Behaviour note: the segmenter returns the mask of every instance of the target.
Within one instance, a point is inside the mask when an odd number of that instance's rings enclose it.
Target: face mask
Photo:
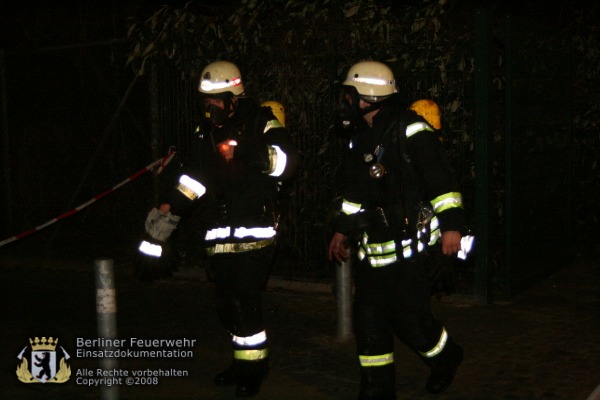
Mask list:
[[[368,102],[368,107],[362,108],[359,107],[359,103],[360,97],[354,88],[344,87],[341,96],[337,109],[338,123],[344,129],[352,129],[364,124],[363,116],[372,111],[379,109],[383,105],[383,101],[372,103]]]
[[[223,126],[227,120],[229,115],[229,112],[213,104],[209,104],[208,107],[205,107],[205,118],[209,120],[216,126]]]
[[[358,106],[358,97],[354,88],[343,87],[337,107],[337,118],[339,126],[344,129],[352,129],[356,127],[359,121],[362,116]]]
[[[220,127],[224,125],[229,118],[231,113],[235,110],[235,104],[232,100],[230,93],[225,93],[213,98],[220,99],[222,102],[222,107],[210,101],[208,98],[204,99],[203,108],[204,115],[205,119],[211,122],[215,126]]]

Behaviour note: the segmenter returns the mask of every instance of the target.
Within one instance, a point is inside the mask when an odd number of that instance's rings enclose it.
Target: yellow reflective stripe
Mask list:
[[[439,228],[432,231],[431,230],[430,236],[430,240],[428,244],[429,246],[433,246],[441,237],[441,232]]]
[[[274,243],[275,239],[271,238],[255,242],[243,243],[226,243],[216,244],[213,246],[206,248],[206,253],[210,255],[228,253],[237,253],[249,251],[256,250],[266,247]]]
[[[388,265],[398,261],[396,247],[396,243],[394,240],[382,243],[368,243],[368,234],[365,232],[362,239],[357,253],[358,259],[362,261],[367,257],[372,267],[380,267]],[[412,244],[413,240],[411,238],[406,240],[402,240],[402,257],[406,259],[410,258],[413,254]],[[425,249],[425,245],[420,242],[417,245],[417,251],[421,252]]]
[[[285,170],[287,163],[287,155],[279,146],[275,145],[269,145],[268,148],[269,166],[269,170],[264,172],[271,176],[278,177],[282,175]]]
[[[386,254],[391,252],[395,252],[396,249],[395,242],[393,240],[383,243],[375,243],[365,244],[366,250],[369,255],[381,255]]]
[[[270,129],[277,128],[281,128],[285,127],[281,124],[279,120],[275,119],[272,120],[269,120],[266,124],[264,129],[263,132],[264,133],[268,132]]]
[[[394,355],[393,353],[394,352],[380,355],[374,355],[370,356],[366,355],[359,355],[359,362],[362,367],[375,367],[387,365],[394,363]]]
[[[430,131],[434,131],[432,127],[425,123],[421,122],[417,122],[407,126],[406,130],[406,134],[407,138],[409,138],[415,134],[421,131],[425,130]]]
[[[361,204],[348,201],[348,200],[344,199],[342,203],[341,210],[344,214],[348,215],[358,213],[361,209]]]
[[[234,350],[234,359],[241,360],[251,361],[260,360],[267,358],[268,354],[268,349],[256,349],[254,350]]]
[[[445,346],[448,339],[448,335],[444,327],[443,326],[439,341],[438,342],[432,349],[426,352],[420,352],[420,354],[427,358],[431,358],[437,355],[442,352]]]
[[[194,200],[203,196],[206,192],[206,188],[199,182],[186,175],[182,175],[179,179],[179,182],[176,188],[179,191],[190,200]]]
[[[461,193],[457,192],[450,192],[437,197],[430,201],[434,209],[435,213],[440,213],[446,210],[454,208],[462,208],[463,206],[462,201],[462,197]]]
[[[382,256],[369,256],[369,263],[370,263],[372,267],[380,267],[384,266],[389,265],[397,261],[397,257],[395,253],[393,254]]]

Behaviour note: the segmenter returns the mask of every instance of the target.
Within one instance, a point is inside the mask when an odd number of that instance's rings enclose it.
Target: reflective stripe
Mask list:
[[[391,81],[379,78],[359,77],[353,76],[352,77],[348,77],[347,79],[360,83],[365,83],[371,85],[381,86],[390,85],[390,82]]]
[[[241,360],[251,361],[255,360],[259,360],[267,358],[268,354],[268,349],[257,349],[255,350],[234,350],[234,359]]]
[[[369,356],[365,355],[359,355],[359,362],[362,367],[374,367],[388,365],[394,363],[394,356],[393,352],[385,354]]]
[[[428,243],[428,246],[433,246],[441,237],[441,232],[439,228],[432,231],[431,231],[430,235],[430,239]]]
[[[269,120],[266,124],[264,129],[263,132],[264,133],[268,132],[270,129],[277,128],[282,128],[284,127],[279,120],[275,119],[271,120]]]
[[[408,138],[421,131],[425,130],[430,131],[434,131],[432,127],[425,123],[421,122],[417,122],[407,126],[406,130],[406,134],[407,138]]]
[[[420,352],[420,354],[427,358],[431,358],[437,355],[442,352],[446,344],[448,338],[448,334],[443,326],[439,341],[438,342],[432,349],[426,352]]]
[[[345,199],[344,199],[342,203],[341,210],[344,214],[348,215],[358,213],[361,209],[361,204],[351,202]]]
[[[396,249],[395,242],[393,240],[383,243],[370,243],[372,244],[363,243],[367,251],[367,254],[371,255],[386,254],[386,253],[395,252]]]
[[[207,255],[221,254],[226,253],[237,253],[249,251],[256,250],[266,247],[274,243],[276,239],[266,239],[259,241],[255,242],[239,243],[227,243],[215,244],[214,246],[206,248]]]
[[[210,92],[214,90],[218,90],[241,85],[242,81],[241,82],[241,77],[237,77],[230,80],[223,81],[219,82],[214,82],[208,79],[201,80],[200,87],[204,92]]]
[[[371,267],[380,267],[388,265],[398,261],[396,243],[394,240],[382,243],[368,243],[368,236],[366,232],[364,234],[357,253],[358,258],[362,261],[367,256]],[[412,239],[407,239],[401,241],[402,249],[402,256],[406,259],[410,258],[413,254]],[[421,252],[425,249],[425,245],[420,242],[417,245],[417,251]]]
[[[266,331],[261,332],[251,336],[245,337],[241,337],[232,335],[232,341],[236,344],[242,346],[255,346],[266,342],[267,338]]]
[[[189,199],[194,200],[204,195],[207,189],[199,182],[186,175],[182,175],[179,179],[179,183],[176,189]]]
[[[471,251],[475,237],[471,235],[466,235],[461,238],[461,247],[457,254],[457,257],[463,260],[466,260],[467,256],[467,254]]]
[[[209,240],[221,239],[230,237],[231,233],[231,228],[229,227],[221,227],[217,228],[211,229],[207,231],[205,236],[205,240]]]
[[[404,259],[409,258],[413,255],[412,246],[411,248],[412,240],[413,239],[409,239],[405,240],[402,240],[403,254]]]
[[[149,242],[145,241],[142,241],[139,247],[139,251],[144,254],[154,257],[160,257],[162,253],[162,247],[159,245],[153,244]]]
[[[259,227],[249,228],[241,227],[239,228],[235,228],[233,236],[237,238],[243,238],[251,236],[258,238],[272,238],[276,235],[276,231],[274,227]],[[214,228],[207,231],[205,237],[206,240],[211,240],[229,238],[231,235],[231,227],[217,227],[219,228]]]
[[[282,175],[285,170],[287,163],[287,155],[278,145],[273,145],[268,147],[268,151],[270,168],[267,172],[269,176],[278,177]]]
[[[439,196],[431,201],[435,213],[440,213],[446,210],[454,208],[462,208],[463,206],[462,201],[462,197],[461,193],[457,192],[450,192]]]
[[[441,231],[439,227],[439,219],[434,215],[431,220],[429,230],[430,228],[430,239],[428,243],[428,246],[433,246],[441,237]]]
[[[239,238],[243,238],[251,236],[258,238],[271,238],[275,236],[276,232],[274,227],[261,227],[249,228],[241,227],[235,229],[233,236]]]

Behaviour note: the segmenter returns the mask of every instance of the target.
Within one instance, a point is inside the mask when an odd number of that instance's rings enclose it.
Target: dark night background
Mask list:
[[[83,1],[77,2],[3,4],[1,13],[0,49],[4,49],[2,67],[6,86],[3,91],[2,192],[0,196],[1,214],[0,232],[7,238],[33,228],[81,204],[116,184],[164,153],[169,144],[165,138],[158,151],[151,135],[153,116],[149,73],[137,78],[131,65],[125,64],[135,42],[127,36],[130,20],[145,21],[165,3],[158,1]],[[108,254],[128,258],[137,242],[143,219],[154,200],[153,179],[147,174],[86,209],[41,231],[0,249],[2,253],[91,259]],[[573,98],[562,107],[571,111],[573,117],[572,150],[572,190],[569,206],[573,218],[569,233],[578,251],[595,252],[596,248],[591,234],[596,231],[598,214],[595,205],[599,186],[596,165],[597,157],[598,95],[590,88],[597,80],[597,61],[588,53],[584,59],[588,64],[573,64]],[[584,38],[584,46],[598,43],[597,26],[593,23],[599,7],[586,1],[554,2],[453,1],[449,18],[483,7],[496,15],[518,16],[533,24],[542,24],[566,36]],[[303,239],[297,232],[311,219],[321,219],[326,222],[327,214],[305,215],[301,209],[290,224],[298,238],[292,251],[296,257],[325,244],[329,234],[325,223],[321,223],[311,239],[311,226],[307,227]],[[228,13],[239,5],[234,1],[207,2],[199,1],[191,8],[199,14],[216,16]],[[395,15],[404,15],[408,9],[434,3],[430,1],[395,2],[382,0],[375,3],[382,7],[390,7]],[[469,141],[456,148],[450,140],[448,150],[457,155],[460,170],[470,169]],[[326,194],[331,193],[330,181],[299,187],[303,190],[321,190]],[[177,107],[165,103],[176,100],[164,97],[158,113],[172,113]],[[331,279],[331,275],[307,271],[306,278]],[[172,116],[172,126],[185,124],[176,118],[191,119],[185,116]],[[282,10],[286,2],[275,1],[273,10]],[[187,3],[167,2],[176,10]],[[463,119],[469,123],[472,111],[468,108]],[[191,85],[180,90],[182,94],[193,92]],[[165,75],[158,77],[160,83],[169,84]],[[368,48],[369,35],[362,38]],[[290,111],[289,119],[294,122],[294,111]],[[321,175],[320,169],[307,173]],[[306,147],[305,152],[319,151]],[[574,49],[582,42],[573,42]]]
[[[326,30],[320,24],[325,17],[286,20],[288,3],[296,12],[306,0],[271,1],[259,20],[268,46],[253,60],[241,60],[245,66],[269,66],[246,71],[249,85],[257,95],[273,96],[276,81],[288,106],[287,121],[304,154],[304,170],[291,190],[285,245],[273,278],[265,295],[264,309],[272,344],[271,373],[258,398],[336,400],[356,398],[358,379],[353,341],[336,339],[335,267],[323,260],[329,233],[327,219],[335,189],[336,143],[328,129],[333,96],[312,82],[331,82],[339,76],[316,80],[313,75],[339,75],[355,57],[372,56],[382,49],[405,54],[408,67],[397,61],[398,79],[408,98],[417,98],[441,82],[439,61],[452,52],[443,89],[436,93],[449,128],[444,142],[464,185],[469,216],[475,218],[474,196],[480,180],[473,180],[475,138],[479,115],[475,73],[454,68],[457,54],[468,67],[474,58],[472,11],[479,8],[490,11],[492,38],[478,48],[489,52],[490,89],[490,182],[484,182],[490,197],[489,268],[485,277],[478,276],[481,257],[454,267],[454,296],[433,296],[431,306],[465,349],[465,359],[451,388],[437,400],[584,399],[597,387],[600,325],[598,220],[600,137],[600,62],[599,5],[590,1],[446,1],[439,32],[432,29],[389,46],[376,41],[378,25],[364,15]],[[135,76],[139,63],[126,64],[139,38],[127,36],[131,21],[145,22],[167,2],[180,11],[186,1],[77,1],[0,3],[0,242],[42,224],[112,187],[165,153],[169,145],[176,144],[183,153],[194,119],[195,78],[185,75],[177,59],[154,55],[144,76]],[[146,215],[162,182],[146,173],[87,208],[40,231],[0,247],[0,351],[0,397],[15,399],[98,399],[101,389],[74,384],[23,384],[15,378],[16,357],[32,336],[55,335],[70,353],[76,349],[75,339],[97,337],[93,261],[99,257],[115,258],[119,336],[155,339],[184,337],[198,339],[193,358],[175,360],[119,359],[121,369],[177,368],[191,371],[187,379],[164,379],[159,386],[120,387],[121,399],[227,399],[233,393],[213,386],[213,374],[228,362],[229,342],[218,321],[213,302],[214,287],[203,278],[191,223],[181,225],[184,270],[174,278],[143,285],[132,278],[131,264]],[[512,236],[507,239],[506,159],[513,155],[506,143],[506,114],[517,115],[541,125],[515,128],[514,151],[528,161],[529,147],[546,149],[543,168],[533,168],[535,158],[511,172],[522,185],[513,201],[528,201],[553,212],[536,221],[535,208],[514,216]],[[553,63],[538,49],[553,50],[556,43],[568,43],[564,81],[538,79],[534,85],[511,77],[535,98],[532,104],[507,105],[506,72],[528,73]],[[409,350],[397,345],[399,399],[423,398],[427,369]],[[334,64],[322,40],[363,23],[355,49],[339,50]],[[191,9],[197,15],[221,17],[252,1],[195,1]],[[438,0],[364,2],[390,8],[396,17],[412,18]],[[532,261],[515,257],[513,269],[506,267],[507,247],[527,250],[532,231],[543,237]],[[72,374],[81,368],[99,368],[97,359],[71,359]],[[520,22],[512,25],[521,35],[511,43],[503,30],[509,15]],[[190,70],[220,50],[208,46],[202,58],[190,52]],[[568,126],[556,131],[539,129],[565,117],[571,117]],[[507,54],[517,54],[528,61],[506,69]],[[418,69],[408,62],[433,55],[436,61]],[[185,50],[201,39],[181,35],[178,42]],[[542,34],[530,42],[520,40],[540,25]],[[482,296],[480,288],[494,292],[490,304],[481,305]],[[246,26],[222,26],[242,36]],[[567,171],[558,181],[547,175]],[[424,44],[413,39],[429,36],[432,41]],[[333,11],[347,1],[331,1]],[[508,43],[518,50],[508,53]]]

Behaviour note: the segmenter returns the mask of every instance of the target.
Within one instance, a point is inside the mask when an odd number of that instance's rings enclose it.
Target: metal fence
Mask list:
[[[404,99],[432,98],[442,106],[445,145],[460,180],[466,203],[468,222],[479,238],[475,257],[454,267],[455,291],[489,301],[491,292],[510,295],[552,270],[569,252],[551,233],[557,228],[564,234],[569,231],[570,127],[569,108],[560,106],[569,101],[568,41],[540,28],[505,17],[476,12],[462,17],[457,36],[467,38],[455,46],[444,74],[436,64],[415,70],[394,65]],[[6,220],[0,228],[7,235],[19,233],[39,224],[97,195],[175,146],[184,158],[199,117],[195,79],[184,79],[166,60],[155,64],[144,77],[136,77],[122,65],[127,49],[123,44],[104,47],[37,53],[6,53],[3,68],[8,82],[6,90],[7,122],[5,137],[10,137],[10,162],[4,163],[3,180],[12,187],[11,196],[2,199],[5,210],[11,210],[10,227]],[[314,53],[323,63],[324,75],[299,82],[293,68],[284,68],[277,82],[288,82],[295,90],[288,90],[280,97],[259,70],[243,71],[248,77],[248,91],[260,101],[277,100],[287,105],[287,125],[301,153],[301,168],[295,180],[286,189],[283,235],[275,274],[294,279],[332,281],[336,271],[326,258],[326,247],[331,234],[329,227],[341,149],[332,125],[337,72],[347,67]],[[132,256],[148,210],[156,201],[155,180],[149,174],[68,220],[7,248],[0,250],[65,256],[76,254],[92,258],[103,256]],[[181,255],[200,255],[199,237],[192,223],[182,224]],[[318,101],[308,100],[305,90],[316,90]]]

